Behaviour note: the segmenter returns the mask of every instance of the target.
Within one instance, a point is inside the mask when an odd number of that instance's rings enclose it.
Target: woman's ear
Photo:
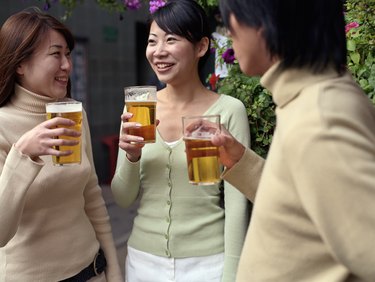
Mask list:
[[[206,53],[209,47],[209,42],[210,42],[208,38],[207,37],[203,37],[197,44],[197,49],[198,57],[203,57]]]
[[[21,64],[17,66],[16,73],[19,75],[23,75],[24,74],[24,70],[22,64]]]

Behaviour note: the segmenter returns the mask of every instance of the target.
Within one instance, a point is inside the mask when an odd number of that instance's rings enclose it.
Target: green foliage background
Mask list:
[[[355,79],[364,91],[369,97],[375,105],[375,0],[346,0],[346,11],[345,16],[347,23],[356,22],[360,25],[358,28],[351,29],[347,34],[348,67]]]

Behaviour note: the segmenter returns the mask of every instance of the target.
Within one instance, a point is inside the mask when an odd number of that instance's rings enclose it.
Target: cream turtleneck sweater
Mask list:
[[[17,85],[15,93],[5,106],[0,107],[0,264],[0,281],[59,281],[74,275],[91,263],[100,245],[104,251],[108,264],[106,275],[108,281],[122,281],[108,215],[98,182],[93,162],[90,135],[86,115],[84,112],[82,132],[82,164],[77,166],[69,166],[59,167],[53,166],[51,156],[42,156],[35,162],[28,157],[20,153],[13,145],[23,134],[42,122],[46,119],[45,106],[52,98],[36,95]]]

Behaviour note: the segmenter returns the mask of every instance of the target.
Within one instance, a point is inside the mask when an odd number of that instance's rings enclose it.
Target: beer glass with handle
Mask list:
[[[82,103],[78,101],[72,100],[68,100],[66,101],[49,103],[46,105],[47,119],[51,119],[55,117],[61,117],[73,120],[75,123],[75,126],[69,127],[80,132],[81,132],[82,118]],[[72,146],[56,146],[55,149],[63,151],[66,150],[71,150],[74,152],[67,156],[52,156],[53,164],[57,166],[81,164],[81,136],[77,137],[65,136],[59,136],[56,138],[71,139],[79,139],[79,144]]]
[[[220,182],[219,148],[213,145],[210,138],[217,133],[219,133],[221,129],[220,124],[220,115],[209,115],[205,116],[190,116],[182,117],[183,129],[183,138],[185,142],[189,181],[192,185],[211,185]]]
[[[128,121],[133,122],[141,123],[141,127],[137,128],[131,128],[128,133],[131,135],[143,137],[144,140],[138,143],[155,143],[156,137],[156,115],[157,91],[156,86],[131,86],[124,88],[125,100],[125,111],[132,113],[133,117]]]

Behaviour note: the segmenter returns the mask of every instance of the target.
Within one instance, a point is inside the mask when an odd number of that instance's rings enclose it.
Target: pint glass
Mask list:
[[[49,103],[46,105],[47,119],[51,119],[55,117],[61,117],[73,120],[75,122],[75,126],[68,127],[77,131],[81,132],[82,118],[82,103],[77,101],[71,100],[73,101],[68,101]],[[74,152],[70,155],[66,156],[52,156],[53,164],[57,166],[80,164],[81,162],[81,136],[77,137],[67,136],[58,136],[57,138],[72,140],[79,140],[79,144],[72,146],[55,146],[55,149],[62,151],[67,150],[71,150]],[[65,126],[59,125],[60,128]]]
[[[139,136],[144,138],[144,140],[138,143],[154,143],[156,139],[156,101],[157,103],[156,93],[157,91],[155,86],[134,86],[130,87],[124,87],[125,99],[125,103],[126,111],[132,113],[133,117],[128,121],[133,122],[141,123],[141,127],[137,128],[132,128],[127,132],[131,135]]]
[[[182,118],[183,128],[183,136],[185,143],[188,170],[189,182],[195,185],[211,185],[220,182],[219,148],[213,145],[210,139],[215,133],[220,132],[220,115],[210,115],[208,116],[198,116],[184,117]]]

